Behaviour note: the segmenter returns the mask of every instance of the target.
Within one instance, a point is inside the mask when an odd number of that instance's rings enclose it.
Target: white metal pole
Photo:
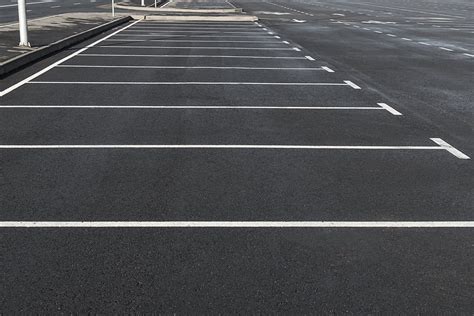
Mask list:
[[[114,0],[111,0],[112,6],[112,17],[115,17],[114,4]]]
[[[141,6],[145,6],[145,4],[144,0],[141,0]]]
[[[19,23],[20,41],[19,46],[30,46],[30,44],[28,41],[28,29],[26,15],[26,1],[24,0],[18,0],[18,9]]]
[[[157,8],[157,0],[155,0],[154,3],[154,7]]]

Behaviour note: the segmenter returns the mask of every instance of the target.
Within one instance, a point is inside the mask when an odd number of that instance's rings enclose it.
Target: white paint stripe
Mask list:
[[[109,48],[132,49],[188,49],[202,49],[225,50],[279,50],[290,51],[295,49],[283,47],[279,47],[275,48],[271,47],[210,47],[200,46],[202,47],[194,46],[188,46],[184,47],[176,46],[139,46],[135,45],[131,46],[117,45],[111,46],[96,46],[96,48],[104,48],[111,49]]]
[[[158,31],[163,30],[249,30],[262,31],[262,29],[254,27],[248,26],[250,27],[212,27],[214,26],[206,27],[196,27],[180,26],[174,27],[176,26],[167,26],[149,27],[142,24],[141,25],[130,29],[130,31],[141,30],[154,30]]]
[[[464,53],[462,54],[469,57],[474,57],[474,54]]]
[[[446,150],[455,156],[460,159],[464,159],[466,160],[471,158],[446,142],[440,138],[430,138],[432,141],[441,146],[441,148],[445,149]]]
[[[313,57],[309,56],[305,56],[305,58],[311,61],[315,61],[315,59]]]
[[[352,81],[347,80],[343,81],[348,85],[354,89],[360,90],[362,88],[360,87],[352,82]]]
[[[474,228],[474,221],[0,221],[0,228]]]
[[[291,44],[287,41],[285,41],[281,42],[287,45]]]
[[[312,150],[447,150],[447,148],[440,146],[362,146],[344,146],[338,145],[334,146],[328,145],[251,145],[247,144],[239,145],[210,145],[206,144],[178,145],[165,144],[155,145],[151,144],[141,145],[124,144],[124,145],[117,144],[113,145],[62,145],[24,145],[26,144],[16,145],[0,145],[0,149],[289,149]]]
[[[264,34],[262,35],[179,35],[159,34],[117,34],[116,37],[169,37],[174,38],[178,37],[187,38],[213,38],[217,37],[217,38],[221,37],[226,38],[257,38],[268,39],[269,37],[270,36]],[[276,37],[274,38],[278,38],[280,37]]]
[[[301,52],[301,50],[299,48],[295,47],[292,48],[294,51]]]
[[[324,83],[302,82],[104,82],[85,82],[77,81],[73,82],[69,81],[30,81],[29,84],[45,84],[80,85],[258,85],[281,86],[342,86],[351,85],[344,83]]]
[[[442,50],[449,51],[449,52],[453,52],[453,50],[448,48],[442,47],[438,47]]]
[[[317,71],[326,70],[325,67],[311,68],[274,67],[256,67],[224,66],[145,66],[123,65],[74,65],[64,64],[62,65],[58,65],[57,68],[109,68],[142,69],[221,69],[244,70],[280,70],[303,71]]]
[[[215,31],[199,31],[177,30],[173,30],[175,31],[168,30],[164,30],[160,29],[156,31],[147,31],[136,29],[130,29],[127,32],[135,33],[133,32],[142,33],[154,34],[157,33],[194,33],[205,34],[209,33],[214,34],[259,34],[263,33],[259,30],[261,29],[256,29],[256,31],[223,31],[219,32]],[[274,34],[270,32],[266,32],[269,34],[273,35]],[[130,34],[128,33],[123,33],[126,34]],[[131,34],[129,35],[133,35],[135,34]]]
[[[378,31],[374,31],[375,33],[382,34],[384,32]]]
[[[277,41],[267,41],[263,42],[259,40],[248,41],[244,40],[188,40],[178,40],[162,39],[158,40],[154,39],[108,39],[107,42],[168,42],[191,43],[251,43],[263,45],[272,44],[272,45],[277,44],[281,44]]]
[[[142,20],[138,20],[126,26],[92,43],[81,49],[80,49],[73,53],[46,67],[23,80],[0,92],[0,97],[5,95],[27,83],[34,79],[50,70],[60,64],[76,56],[90,48],[128,28],[132,26],[141,21]]]
[[[402,40],[409,41],[414,41],[412,39],[406,38],[402,38]]]
[[[334,73],[335,71],[330,68],[326,66],[322,66],[321,68],[326,71],[330,73]]]
[[[66,109],[134,109],[222,109],[237,110],[241,109],[258,110],[383,110],[379,107],[332,107],[328,106],[324,107],[298,106],[121,106],[87,105],[0,105],[0,109],[4,108],[6,109],[13,108],[36,109],[53,109],[57,108]]]
[[[280,36],[274,36],[274,38],[279,39],[280,39]]]
[[[141,55],[135,54],[78,54],[79,57],[85,56],[86,57],[142,57],[165,58],[233,58],[256,59],[306,59],[303,57],[276,56],[256,56],[234,55],[153,55],[139,54]]]
[[[428,46],[431,46],[431,44],[424,42],[417,42],[420,44]]]
[[[390,106],[388,104],[384,103],[377,103],[378,105],[392,114],[397,116],[401,116],[403,114],[401,113]]]
[[[396,37],[396,35],[392,34],[385,34],[388,36],[392,37]]]

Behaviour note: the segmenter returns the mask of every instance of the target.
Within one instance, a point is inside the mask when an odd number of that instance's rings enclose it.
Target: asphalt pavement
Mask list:
[[[467,30],[451,30],[471,23],[468,4],[457,3],[452,13],[443,6],[428,13],[412,4],[371,2],[362,8],[352,3],[230,2],[261,18],[260,22],[173,22],[135,21],[39,63],[3,80],[0,87],[0,195],[2,206],[0,229],[0,306],[3,313],[105,313],[152,312],[177,313],[472,314],[474,248],[473,139],[472,39]],[[437,11],[456,16],[444,24],[431,21]],[[416,11],[410,19],[403,15],[406,10]]]

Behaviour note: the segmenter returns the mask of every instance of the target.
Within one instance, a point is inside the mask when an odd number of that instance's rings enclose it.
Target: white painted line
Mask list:
[[[377,103],[378,105],[392,114],[397,116],[401,116],[403,114],[401,113],[390,106],[388,104],[384,103]]]
[[[347,80],[343,81],[348,85],[354,89],[359,90],[362,88],[360,87],[352,82],[352,81]]]
[[[221,47],[217,46],[213,47],[201,46],[143,46],[135,45],[131,46],[121,45],[115,45],[111,46],[96,46],[96,48],[105,48],[109,49],[109,48],[132,49],[187,49],[201,49],[224,50],[283,50],[287,51],[296,50],[294,49],[283,47]]]
[[[19,82],[0,92],[0,97],[5,95],[27,83],[33,79],[34,79],[50,70],[60,64],[76,56],[90,48],[109,38],[130,27],[141,21],[142,20],[137,20],[126,26],[92,43],[81,49],[80,49],[73,53],[46,67],[23,80]]]
[[[311,61],[315,61],[315,59],[313,57],[309,56],[305,56],[305,58]]]
[[[56,5],[54,6],[49,7],[51,8],[59,8],[62,6]]]
[[[15,145],[11,144],[9,145],[0,145],[0,149],[249,149],[260,150],[277,149],[300,150],[447,150],[447,148],[442,146],[368,146],[370,145],[351,146],[335,145],[337,146],[327,145],[252,145],[248,144],[236,145],[229,145],[189,144],[185,145],[167,144],[145,144],[147,145],[119,144],[107,145],[103,144],[91,145],[66,145],[62,144],[55,145],[51,144],[47,145],[25,145],[27,144]]]
[[[326,71],[330,73],[334,73],[335,71],[330,68],[326,66],[322,66],[321,68]]]
[[[431,44],[424,42],[417,42],[420,44],[428,46],[431,46]]]
[[[301,52],[301,50],[299,48],[295,47],[292,48],[294,51]]]
[[[474,221],[364,221],[293,221],[79,221],[62,221],[1,221],[0,228],[280,228],[379,228],[422,228],[426,229],[435,228],[474,228]]]
[[[120,82],[116,82],[104,81],[105,82],[97,81],[93,82],[79,81],[71,82],[73,81],[30,81],[29,84],[51,84],[74,85],[257,85],[280,86],[345,86],[349,85],[355,89],[357,89],[350,84],[342,83],[328,83],[300,82],[190,82],[192,81],[186,82],[128,82],[124,81]]]
[[[453,52],[453,50],[448,48],[443,47],[439,47],[439,49],[451,52]]]
[[[285,41],[281,42],[287,45],[291,44],[287,41]]]
[[[280,36],[274,36],[274,38],[279,39],[281,39]]]
[[[245,40],[179,40],[159,39],[161,40],[153,39],[108,39],[107,42],[163,42],[170,42],[175,43],[173,42],[186,43],[252,43],[261,45],[265,45],[272,44],[270,45],[280,44],[280,42],[276,41],[267,41],[263,42],[260,40],[255,40],[251,41]]]
[[[122,33],[126,35],[132,36],[139,35],[135,33],[139,33],[147,35],[157,35],[165,33],[185,33],[212,34],[241,34],[245,35],[250,34],[264,34],[259,30],[261,29],[256,29],[256,31],[219,31],[221,32],[215,31],[199,31],[177,30],[176,31],[166,30],[146,31],[142,30],[131,29],[126,32],[128,33]],[[171,34],[165,34],[163,35],[170,36],[174,36]],[[272,35],[274,34],[270,32],[269,32],[266,33]]]
[[[414,41],[412,39],[406,38],[402,38],[402,40],[409,41]]]
[[[255,110],[383,110],[379,107],[332,107],[328,106],[324,107],[300,106],[121,106],[87,105],[0,105],[0,109],[4,108],[7,109],[11,108],[32,109],[54,109],[58,108],[63,109],[219,109],[238,110],[242,109]]]
[[[464,159],[467,160],[471,158],[446,142],[440,138],[430,138],[432,141],[441,146],[441,148],[445,149],[446,150],[455,156],[460,159]]]
[[[374,31],[375,33],[382,34],[384,32],[378,31]]]
[[[133,69],[218,69],[245,70],[279,70],[302,71],[318,71],[325,70],[329,72],[325,67],[310,68],[298,67],[252,67],[230,66],[148,66],[126,65],[74,65],[65,64],[61,65],[58,65],[57,68],[110,68],[114,69],[118,68]]]
[[[220,30],[218,31],[227,30],[245,30],[243,31],[249,30],[249,31],[253,30],[256,32],[260,32],[263,30],[262,29],[254,27],[188,27],[180,26],[174,27],[176,26],[164,27],[161,26],[157,27],[148,27],[143,25],[139,26],[138,26],[131,29],[128,31],[138,31],[138,30],[143,32],[148,31],[153,31],[160,32],[161,30],[165,30],[168,32],[183,30],[185,31],[190,30],[196,31],[197,30]]]
[[[469,57],[474,57],[474,54],[464,53],[462,54]]]
[[[396,35],[392,34],[385,34],[388,36],[392,37],[396,37]]]
[[[303,57],[276,56],[256,56],[234,55],[153,55],[139,54],[141,55],[133,54],[80,54],[77,56],[81,57],[85,56],[86,57],[141,57],[164,58],[233,58],[256,59],[306,59]]]
[[[256,38],[269,39],[268,35],[264,34],[260,35],[171,35],[173,39],[174,38],[178,37],[185,38],[221,38],[219,37],[228,38]],[[131,38],[140,37],[170,37],[170,35],[166,34],[117,34],[116,37],[133,37]],[[275,36],[275,38],[281,38]]]

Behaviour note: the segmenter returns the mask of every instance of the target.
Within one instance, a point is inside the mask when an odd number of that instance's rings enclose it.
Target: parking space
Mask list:
[[[259,291],[253,281],[240,282],[265,275],[262,298],[270,303],[270,281],[282,295],[275,301],[289,300],[286,311],[296,311],[295,306],[316,307],[310,298],[327,263],[331,271],[339,260],[354,260],[360,268],[350,271],[350,285],[361,281],[354,275],[368,263],[374,270],[367,283],[384,289],[379,280],[421,262],[428,266],[434,262],[421,257],[427,241],[449,236],[443,249],[450,249],[450,244],[470,246],[449,228],[471,236],[474,225],[469,151],[453,146],[451,135],[439,135],[439,129],[405,111],[411,104],[397,104],[352,71],[316,55],[263,23],[199,22],[185,23],[136,21],[103,36],[2,90],[0,102],[0,193],[3,209],[0,219],[0,233],[16,235],[4,249],[23,247],[25,234],[37,234],[36,246],[52,253],[51,242],[60,248],[50,259],[58,263],[60,251],[73,257],[84,270],[73,272],[79,283],[98,291],[96,281],[83,282],[85,271],[93,271],[94,279],[131,289],[144,296],[131,304],[138,310],[150,310],[158,296],[166,311],[187,310],[175,306],[195,306],[198,297],[189,288],[212,298],[236,297],[229,306],[239,306],[247,297],[255,308],[266,304],[248,296]],[[384,273],[376,268],[376,257],[383,255],[400,259],[408,248],[407,264],[392,265]],[[105,265],[95,268],[97,262],[108,262],[115,276],[126,270],[124,280],[103,280]],[[63,306],[75,299],[53,296],[40,299]],[[323,288],[343,288],[332,271]],[[363,300],[364,290],[352,285],[347,291]],[[214,271],[227,289],[218,292]],[[15,261],[23,251],[10,251],[8,260]],[[29,277],[37,270],[22,262]],[[327,259],[316,256],[314,251],[332,253]],[[86,256],[90,255],[98,261],[84,266]],[[467,172],[451,175],[454,168],[466,168]],[[149,276],[160,285],[149,288]],[[427,234],[418,235],[425,229],[441,229]],[[300,300],[287,291],[301,291]],[[111,250],[111,260],[99,256]],[[42,263],[49,261],[32,249]],[[186,281],[171,275],[188,274]],[[131,285],[126,282],[144,282],[147,286]],[[38,306],[39,302],[32,298],[28,306]],[[470,287],[467,281],[459,285],[462,290]],[[414,288],[397,282],[396,288]],[[160,232],[134,229],[168,229]],[[423,292],[431,287],[421,281]],[[42,280],[35,279],[32,283],[44,285]],[[125,256],[117,248],[124,245]],[[314,275],[314,262],[320,272]],[[339,298],[328,302],[338,305]],[[214,250],[220,259],[214,262]],[[453,258],[462,257],[455,251]]]

